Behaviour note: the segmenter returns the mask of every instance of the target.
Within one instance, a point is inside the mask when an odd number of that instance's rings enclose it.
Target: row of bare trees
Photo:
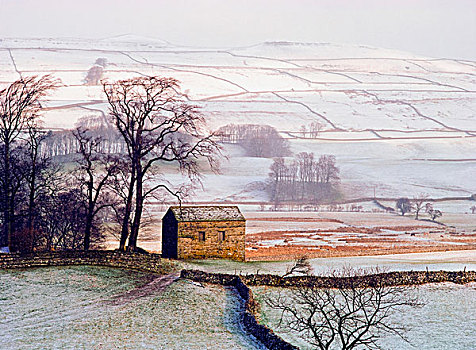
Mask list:
[[[126,153],[126,145],[117,131],[114,126],[110,124],[106,118],[93,116],[88,116],[81,119],[76,123],[77,127],[84,129],[87,129],[91,136],[101,138],[101,142],[98,146],[98,152],[105,153]],[[40,152],[41,154],[49,157],[68,156],[77,153],[79,148],[79,142],[70,130],[62,130],[58,131],[49,131],[48,136],[41,145]]]
[[[217,134],[221,142],[225,142],[237,144],[244,148],[247,156],[254,157],[262,157],[266,158],[279,157],[290,155],[289,142],[281,136],[276,129],[268,125],[243,124],[239,125],[233,124],[229,124],[218,129]]]
[[[324,124],[321,123],[317,121],[311,123],[307,126],[303,124],[300,128],[299,130],[301,137],[306,138],[317,138],[320,134],[323,128],[324,128]]]
[[[287,201],[295,201],[315,203],[334,199],[337,194],[335,185],[340,181],[339,173],[339,169],[336,164],[336,158],[332,155],[322,155],[317,159],[313,153],[301,152],[291,162],[287,162],[284,158],[276,158],[270,168],[269,179],[269,190],[271,201],[277,204]]]
[[[175,166],[194,184],[199,183],[203,164],[207,164],[213,170],[217,170],[220,147],[204,129],[204,120],[197,107],[186,103],[179,91],[178,81],[169,78],[143,77],[102,84],[110,107],[107,121],[100,123],[85,121],[70,134],[62,133],[60,139],[69,139],[68,143],[58,142],[58,135],[40,130],[38,120],[42,99],[60,83],[48,75],[43,77],[22,78],[0,91],[0,150],[1,154],[0,175],[2,190],[0,201],[0,247],[26,251],[34,249],[89,249],[92,243],[101,239],[105,221],[120,232],[120,250],[136,250],[139,231],[143,224],[143,212],[147,200],[170,195],[180,201],[190,188],[190,184],[172,185],[162,177],[160,170],[163,165]],[[58,163],[54,156],[68,153],[68,164]]]

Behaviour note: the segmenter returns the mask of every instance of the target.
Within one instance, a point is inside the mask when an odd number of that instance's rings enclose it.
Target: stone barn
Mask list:
[[[163,258],[186,259],[223,258],[245,261],[245,219],[237,206],[177,206],[170,207],[162,219],[162,254]]]

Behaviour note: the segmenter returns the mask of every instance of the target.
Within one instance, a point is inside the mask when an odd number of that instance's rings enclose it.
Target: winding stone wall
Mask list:
[[[162,259],[158,254],[125,253],[117,251],[59,251],[57,252],[48,252],[23,255],[17,254],[0,254],[0,269],[15,269],[54,266],[89,265],[131,269],[160,274],[170,273],[176,267],[174,263],[167,259]],[[259,304],[254,300],[252,292],[237,276],[226,274],[208,274],[197,271],[182,270],[181,277],[234,287],[245,303],[245,310],[242,316],[245,329],[263,343],[268,349],[277,350],[294,350],[299,349],[284,341],[269,328],[258,323],[259,313]]]
[[[241,279],[242,276],[238,276],[229,274],[209,273],[196,270],[182,270],[180,277],[193,280],[198,282],[202,282],[222,285],[227,286],[233,286],[245,303],[245,310],[242,316],[242,319],[245,330],[265,345],[268,349],[275,350],[295,350],[299,348],[288,343],[278,336],[269,328],[263,325],[259,324],[259,312],[260,310],[259,303],[255,301],[252,291],[249,288]]]
[[[0,269],[29,268],[35,267],[54,266],[86,265],[101,266],[130,269],[153,273],[164,274],[170,273],[174,269],[175,265],[173,262],[162,258],[157,254],[128,253],[116,251],[95,250],[91,251],[68,251],[46,252],[27,254],[0,254]]]
[[[273,330],[263,325],[259,324],[259,318],[260,310],[259,303],[255,301],[252,291],[243,282],[239,277],[237,277],[234,286],[238,293],[245,301],[245,310],[243,316],[243,324],[246,330],[261,342],[269,349],[274,350],[298,350],[299,348],[285,341],[274,333]]]

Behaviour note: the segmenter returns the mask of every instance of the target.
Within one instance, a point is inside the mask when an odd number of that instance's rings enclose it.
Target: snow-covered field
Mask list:
[[[191,102],[202,107],[211,131],[229,123],[255,123],[272,125],[288,138],[294,153],[305,151],[320,154],[335,154],[341,168],[342,188],[345,198],[356,198],[373,195],[374,188],[379,197],[413,196],[422,192],[433,197],[468,196],[476,192],[476,184],[473,180],[476,167],[476,62],[423,57],[409,53],[363,46],[277,42],[269,42],[242,48],[207,49],[176,46],[161,40],[132,36],[121,36],[92,42],[80,39],[0,39],[0,84],[7,83],[22,75],[53,74],[65,84],[50,96],[44,118],[46,127],[71,128],[81,116],[104,114],[108,109],[100,86],[85,86],[85,76],[99,57],[107,60],[103,78],[112,80],[144,75],[171,76],[181,81],[182,89]],[[249,159],[235,149],[227,147],[230,157],[223,165],[222,176],[207,174],[204,179],[204,191],[198,190],[194,199],[205,201],[233,200],[238,201],[262,201],[267,199],[265,192],[247,184],[266,180],[271,160]],[[323,130],[317,139],[301,139],[299,133],[300,127],[317,121],[323,124]]]

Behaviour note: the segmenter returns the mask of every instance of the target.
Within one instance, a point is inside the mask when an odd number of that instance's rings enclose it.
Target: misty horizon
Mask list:
[[[255,1],[225,2],[213,0],[168,2],[144,0],[134,4],[124,1],[103,1],[99,3],[88,0],[77,3],[48,0],[40,2],[0,0],[0,38],[79,38],[95,40],[127,35],[132,35],[163,40],[178,46],[213,48],[250,46],[265,42],[334,43],[392,49],[435,58],[452,58],[476,60],[476,10],[475,3],[467,0],[451,1],[387,1],[383,3],[375,0],[343,1],[302,1],[298,2],[261,0]],[[19,25],[19,19],[25,22]]]

